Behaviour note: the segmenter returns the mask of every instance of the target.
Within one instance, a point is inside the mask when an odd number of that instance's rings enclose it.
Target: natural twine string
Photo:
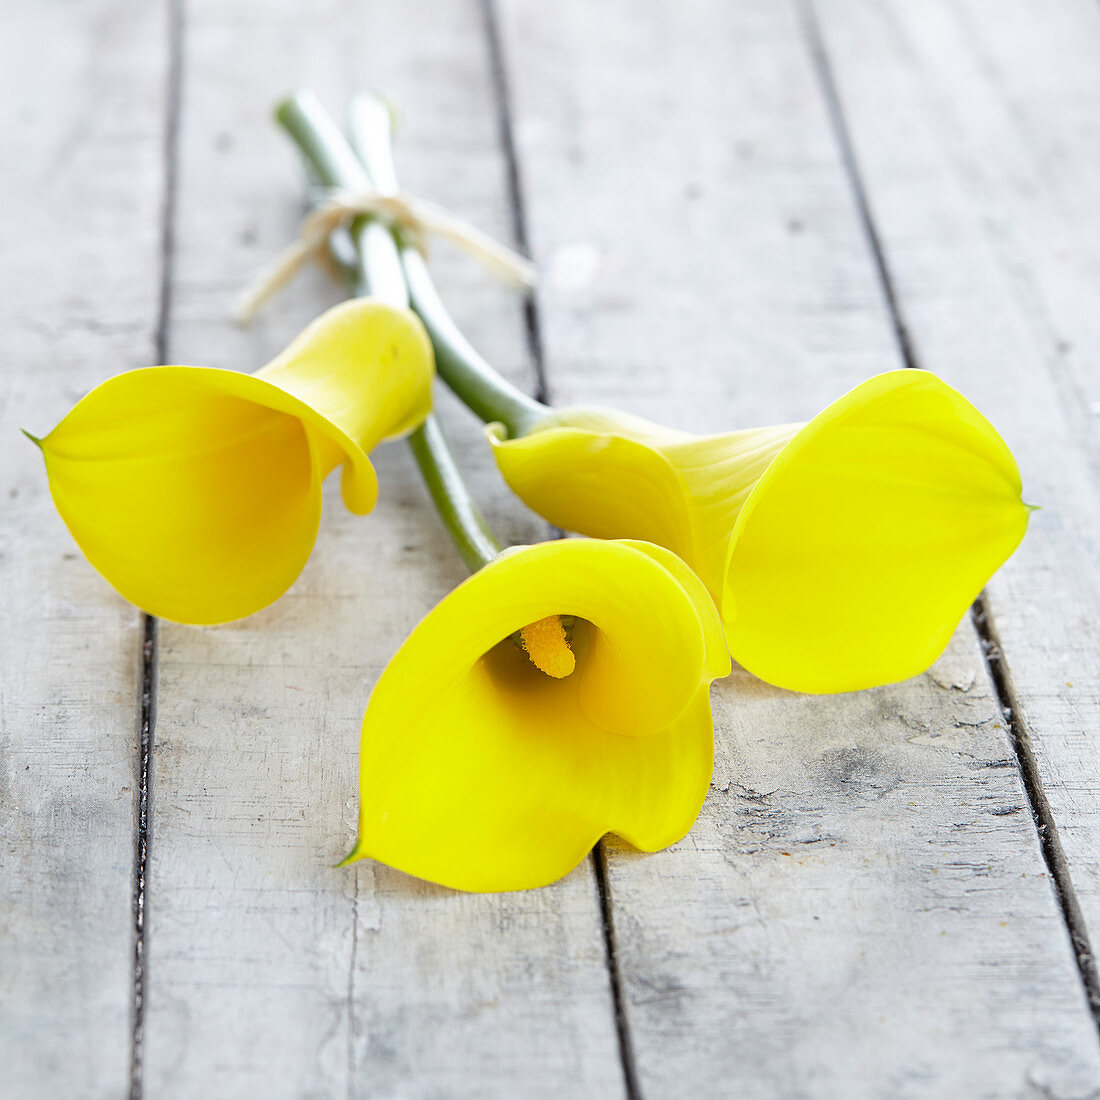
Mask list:
[[[251,320],[266,301],[289,282],[307,262],[325,257],[330,236],[359,216],[376,216],[403,230],[414,245],[423,251],[428,236],[448,240],[478,260],[492,273],[504,281],[522,288],[531,288],[536,282],[535,268],[529,261],[438,204],[402,193],[388,194],[372,189],[353,192],[339,189],[326,189],[326,200],[305,217],[301,225],[299,238],[276,257],[248,286],[234,304],[233,317],[241,325]]]

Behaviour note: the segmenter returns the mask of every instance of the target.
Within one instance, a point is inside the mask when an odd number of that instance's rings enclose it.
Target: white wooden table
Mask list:
[[[1028,1097],[1100,1097],[1097,970],[1089,944],[1100,939],[1100,602],[1096,587],[1100,467],[1100,6],[1093,0],[556,0],[8,0],[0,40],[4,154],[0,177],[0,1096],[14,1097]],[[1036,514],[1026,540],[928,674],[895,687],[828,699],[785,694],[738,672],[713,690],[719,756],[711,795],[695,830],[671,851],[643,857],[611,841],[557,886],[520,895],[462,896],[369,863],[333,871],[354,833],[359,719],[372,684],[409,629],[463,574],[401,445],[377,453],[382,501],[368,519],[348,515],[330,491],[317,550],[298,584],[269,611],[207,631],[145,621],[86,565],[51,506],[40,457],[17,430],[47,431],[88,388],[117,371],[164,360],[254,370],[340,291],[312,271],[245,332],[226,318],[231,296],[294,233],[302,195],[296,158],[268,118],[275,99],[301,84],[337,109],[360,87],[392,89],[406,109],[397,153],[403,182],[531,251],[544,276],[531,309],[443,247],[432,260],[444,296],[473,342],[514,379],[561,402],[611,403],[687,429],[710,430],[804,418],[868,374],[910,364],[940,372],[988,413],[1017,453]],[[544,539],[547,529],[507,494],[470,417],[444,397],[440,411],[490,518],[513,541]]]

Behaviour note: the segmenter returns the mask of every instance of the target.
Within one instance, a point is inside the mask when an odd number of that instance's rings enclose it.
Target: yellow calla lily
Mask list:
[[[453,591],[416,628],[377,681],[364,718],[361,746],[361,804],[358,842],[345,864],[368,856],[430,881],[469,891],[524,889],[551,883],[574,867],[606,832],[614,832],[645,852],[668,846],[689,831],[706,795],[714,761],[709,683],[729,672],[729,661],[714,604],[691,569],[664,548],[641,543],[574,539],[507,550]],[[558,617],[575,617],[568,644]]]
[[[253,375],[206,367],[156,366],[118,374],[91,391],[40,443],[55,505],[89,561],[126,599],[157,616],[192,624],[220,623],[249,615],[277,599],[298,576],[312,549],[320,519],[322,481],[336,465],[343,463],[342,490],[347,508],[360,515],[372,510],[378,483],[367,454],[378,441],[413,429],[429,413],[434,357],[422,325],[412,313],[364,298],[337,305],[313,322],[282,354]]]
[[[928,371],[906,370],[881,374],[859,385],[808,423],[698,437],[607,410],[565,409],[548,414],[529,434],[507,440],[499,424],[487,429],[506,483],[533,509],[557,526],[599,538],[643,538],[670,548],[696,570],[719,607],[731,653],[747,669],[772,684],[807,692],[841,692],[900,680],[923,671],[937,658],[983,584],[1014,550],[1025,532],[1029,508],[1022,501],[1020,472],[1007,446],[987,420],[959,393]]]

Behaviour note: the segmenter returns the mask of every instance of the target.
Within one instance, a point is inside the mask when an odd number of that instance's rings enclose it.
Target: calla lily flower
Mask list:
[[[573,868],[605,833],[614,832],[644,852],[660,849],[684,836],[699,813],[713,770],[713,736],[708,684],[729,672],[729,661],[713,602],[691,570],[666,549],[638,542],[573,539],[507,550],[451,593],[420,623],[387,667],[372,692],[362,728],[360,838],[345,864],[368,856],[429,881],[468,891],[524,889],[549,884]]]
[[[434,366],[431,346],[414,314],[363,298],[337,305],[313,322],[284,352],[254,375],[207,367],[157,366],[130,371],[107,380],[83,398],[52,432],[40,441],[55,505],[89,561],[126,599],[154,615],[194,625],[223,622],[249,615],[277,599],[297,577],[312,550],[320,520],[322,480],[340,463],[345,505],[357,515],[371,511],[377,497],[377,479],[367,454],[380,440],[410,431],[428,415]]]
[[[698,437],[605,409],[565,409],[547,414],[528,434],[508,440],[500,424],[487,429],[505,481],[532,509],[558,526],[594,537],[644,539],[672,549],[698,573],[719,607],[730,652],[748,671],[777,686],[808,692],[841,692],[897,681],[922,672],[940,655],[958,622],[990,576],[1011,555],[1026,530],[1029,507],[1022,503],[1020,473],[1008,448],[992,426],[963,396],[928,371],[904,370],[879,375],[861,384],[806,423]]]

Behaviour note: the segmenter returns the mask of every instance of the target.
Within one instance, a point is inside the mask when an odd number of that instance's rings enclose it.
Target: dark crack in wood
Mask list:
[[[130,1100],[141,1100],[143,1092],[145,1017],[148,983],[147,931],[148,925],[148,876],[152,831],[152,799],[156,721],[158,648],[158,624],[153,615],[142,615],[143,644],[140,689],[140,722],[136,766],[135,861],[132,907],[134,925]],[[159,302],[155,339],[155,359],[161,363],[167,362],[175,239],[174,234],[178,170],[178,144],[182,74],[183,0],[166,0],[168,46],[163,155],[163,194],[161,210]]]
[[[1001,646],[987,596],[983,590],[971,608],[971,619],[981,645],[983,659],[1016,759],[1016,764],[1035,824],[1039,845],[1072,947],[1078,971],[1096,1027],[1100,1033],[1100,981],[1085,922],[1051,807],[1045,792],[1031,737],[1013,684],[1010,667]],[[812,0],[795,0],[809,51],[852,193],[858,217],[872,256],[902,360],[908,369],[921,368],[907,328],[881,238],[873,215],[835,77]]]

